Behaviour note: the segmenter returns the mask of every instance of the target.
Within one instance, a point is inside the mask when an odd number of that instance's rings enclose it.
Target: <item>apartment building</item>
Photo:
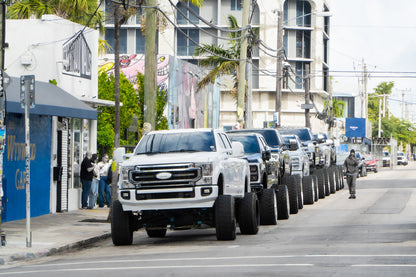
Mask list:
[[[276,118],[276,75],[282,83],[282,88],[280,126],[290,125],[305,126],[305,110],[301,108],[305,101],[305,81],[309,76],[311,97],[314,108],[310,110],[312,130],[317,132],[325,130],[324,104],[330,93],[329,72],[329,33],[330,22],[328,1],[322,0],[313,1],[303,0],[260,0],[251,2],[249,24],[257,35],[257,42],[253,48],[249,62],[247,78],[249,95],[246,112],[250,111],[246,125],[254,127],[262,127]],[[170,56],[197,65],[201,57],[193,55],[197,45],[214,44],[226,49],[230,47],[227,16],[232,14],[242,26],[242,2],[238,0],[205,0],[201,7],[195,7],[189,2],[180,2],[172,0],[159,0],[160,15],[168,18],[166,25],[158,31],[157,53]],[[234,84],[232,78],[223,77],[217,80],[210,90],[218,92],[219,108],[218,127],[234,126],[236,122],[236,99],[229,94]],[[144,54],[144,46],[145,38],[141,30],[140,10],[137,15],[130,18],[126,24],[121,27],[120,36],[120,53],[128,55],[135,54]],[[105,38],[112,46],[113,42],[114,28],[111,16],[107,16]],[[278,11],[282,12],[283,45],[284,51],[278,52]],[[288,74],[283,78],[283,72],[277,72],[278,53],[283,53],[282,59]],[[201,67],[198,73],[200,78],[210,70]],[[111,14],[112,4],[107,0],[106,11]],[[107,53],[105,59],[111,59],[111,53]],[[305,73],[308,66],[311,74]]]

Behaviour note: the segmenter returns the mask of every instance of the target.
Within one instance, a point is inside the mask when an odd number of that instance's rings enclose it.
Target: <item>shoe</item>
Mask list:
[[[353,196],[351,195],[350,194],[349,199],[353,199]]]
[[[354,195],[353,194],[352,199],[356,199],[356,196]]]
[[[87,207],[83,207],[80,209],[87,209]]]

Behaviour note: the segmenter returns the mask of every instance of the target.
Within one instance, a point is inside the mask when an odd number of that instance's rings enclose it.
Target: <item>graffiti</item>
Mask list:
[[[82,78],[91,79],[91,74],[92,56],[91,51],[85,38],[82,32],[81,32],[63,44],[63,49],[64,69],[63,73],[66,74],[80,77]]]
[[[16,140],[16,136],[12,135],[8,136],[7,137],[8,142],[7,153],[7,160],[10,161],[20,161],[25,160],[25,143],[17,143]],[[36,156],[36,144],[31,144],[30,147],[31,151],[30,156],[30,160],[35,160]]]
[[[119,60],[120,70],[123,74],[131,83],[136,84],[136,77],[138,72],[145,74],[145,55],[139,55],[133,54],[131,55],[121,55]],[[169,75],[169,56],[159,55],[157,59],[157,83],[160,89],[167,89],[167,82]],[[114,75],[114,62],[110,62],[103,65],[99,67],[99,72],[106,72],[110,75]]]

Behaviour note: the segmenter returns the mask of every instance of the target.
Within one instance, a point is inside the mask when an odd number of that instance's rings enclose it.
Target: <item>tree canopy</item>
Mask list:
[[[389,109],[385,106],[386,113],[382,116],[381,123],[382,137],[392,137],[396,139],[398,143],[409,144],[416,144],[416,132],[414,128],[411,123],[405,120],[401,120],[397,118],[390,114]],[[381,82],[374,90],[374,94],[369,95],[368,106],[368,116],[369,120],[372,124],[373,128],[372,136],[377,138],[379,127],[379,109],[384,110],[383,102],[383,95],[391,95],[394,82]],[[380,98],[382,105],[380,108]]]

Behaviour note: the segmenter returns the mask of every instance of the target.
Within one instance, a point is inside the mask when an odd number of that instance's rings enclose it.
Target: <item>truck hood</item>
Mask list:
[[[199,162],[203,162],[205,163],[215,161],[219,154],[216,152],[191,152],[193,153],[185,152],[174,152],[170,153],[145,154],[138,155],[134,155],[129,159],[123,162],[120,166],[129,166],[146,165],[159,164],[180,163]]]

